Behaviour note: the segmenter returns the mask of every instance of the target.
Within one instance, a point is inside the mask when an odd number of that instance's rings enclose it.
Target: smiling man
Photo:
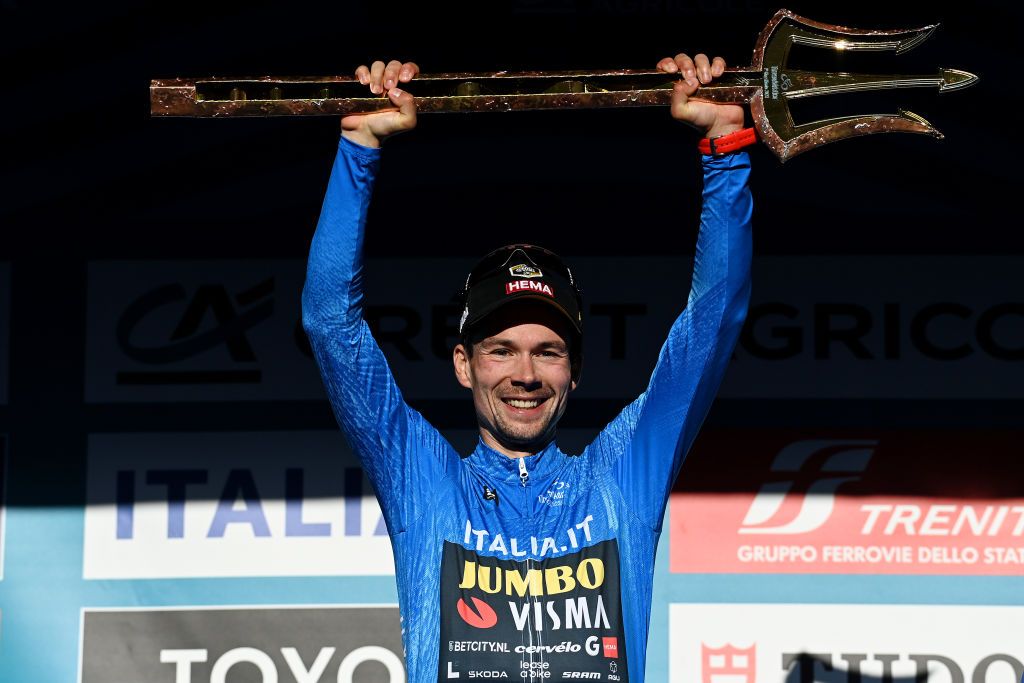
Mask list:
[[[376,62],[355,72],[372,92],[390,97],[395,110],[344,118],[338,153],[310,253],[302,314],[336,417],[374,485],[393,544],[407,668],[411,683],[479,678],[528,681],[578,679],[643,682],[655,553],[671,485],[717,390],[745,316],[749,290],[751,197],[748,188],[749,158],[735,150],[753,140],[739,107],[690,100],[689,96],[724,72],[724,60],[682,55],[660,61],[657,68],[678,75],[670,112],[716,142],[703,141],[704,197],[693,279],[686,306],[669,332],[647,390],[621,412],[578,457],[564,454],[555,443],[556,427],[582,371],[583,301],[575,274],[556,254],[532,245],[508,245],[485,256],[465,278],[459,343],[452,353],[457,382],[471,391],[481,437],[473,453],[462,458],[421,415],[407,406],[362,315],[362,245],[366,215],[383,138],[416,126],[415,100],[397,84],[411,81],[419,71],[414,63]]]
[[[554,439],[557,422],[564,412],[569,392],[575,388],[581,363],[582,314],[580,309],[581,297],[567,268],[553,252],[530,245],[509,245],[486,255],[468,276],[464,293],[464,312],[459,324],[462,340],[453,351],[456,376],[461,385],[472,390],[482,443],[511,457],[526,457],[538,452]]]

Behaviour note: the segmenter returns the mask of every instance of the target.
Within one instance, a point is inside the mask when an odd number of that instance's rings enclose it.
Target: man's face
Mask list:
[[[453,352],[456,376],[462,385],[472,390],[477,417],[484,443],[512,457],[539,451],[553,438],[557,422],[564,412],[568,395],[575,387],[570,362],[570,324],[554,308],[546,304],[527,300],[504,306],[481,323],[481,327],[473,337],[472,356],[460,343]]]

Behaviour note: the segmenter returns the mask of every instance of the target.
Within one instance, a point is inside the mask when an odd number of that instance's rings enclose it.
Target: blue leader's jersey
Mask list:
[[[481,678],[526,681],[577,679],[643,683],[655,552],[671,485],[717,390],[744,319],[749,295],[751,196],[748,188],[749,158],[745,153],[703,158],[705,179],[701,225],[688,304],[671,328],[646,391],[624,409],[579,456],[568,456],[552,443],[536,455],[514,460],[479,443],[471,455],[462,458],[439,432],[405,402],[362,314],[364,224],[381,152],[342,139],[311,248],[303,300],[303,319],[336,417],[375,487],[392,541],[409,679],[413,683]]]

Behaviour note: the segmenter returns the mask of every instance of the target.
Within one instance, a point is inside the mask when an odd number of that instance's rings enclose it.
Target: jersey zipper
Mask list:
[[[533,606],[539,599],[529,593],[525,597],[525,603],[530,617],[524,635],[529,639],[522,641],[524,645],[541,645],[540,631],[535,629],[533,622]],[[523,504],[527,515],[532,518],[533,514],[530,497],[528,489],[529,473],[526,466],[524,457],[520,457],[517,462],[520,481],[523,493]],[[529,667],[523,669],[524,673],[536,671],[533,667],[534,661],[534,655],[531,651],[528,657],[524,654],[521,658],[522,665]],[[527,557],[526,562],[527,572],[531,571],[533,562]],[[539,660],[543,662],[543,654]]]
[[[518,458],[518,468],[523,498],[522,497],[525,514],[529,517],[533,518],[533,508],[528,484],[529,480],[529,473],[526,467],[525,458]]]

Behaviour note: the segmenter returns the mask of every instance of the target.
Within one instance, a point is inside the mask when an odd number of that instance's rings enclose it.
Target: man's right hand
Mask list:
[[[355,143],[369,147],[378,147],[387,136],[413,129],[416,125],[416,108],[413,96],[397,87],[398,83],[408,83],[419,71],[419,67],[413,62],[402,63],[394,59],[386,64],[382,61],[376,61],[369,67],[362,65],[356,69],[355,74],[360,83],[369,86],[371,93],[387,96],[396,107],[371,113],[348,115],[341,119],[342,135]]]

